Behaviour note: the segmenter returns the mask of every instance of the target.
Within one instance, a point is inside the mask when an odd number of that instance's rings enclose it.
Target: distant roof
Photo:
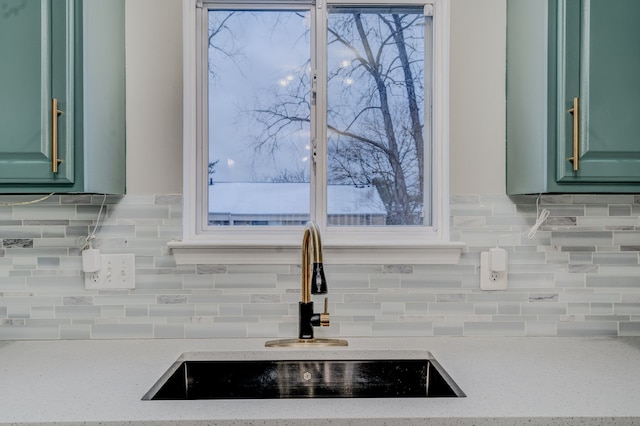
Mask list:
[[[309,214],[309,199],[310,183],[261,183],[217,182],[209,186],[209,213],[226,213],[256,215],[302,214]],[[350,185],[328,185],[327,189],[328,209],[328,214],[334,215],[347,214],[363,214],[386,215],[387,212],[377,190],[374,186],[357,187]]]

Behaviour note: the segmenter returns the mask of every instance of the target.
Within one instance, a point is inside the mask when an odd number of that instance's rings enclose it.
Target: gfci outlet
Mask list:
[[[101,265],[99,270],[95,272],[85,272],[85,289],[135,289],[135,254],[101,254]]]
[[[496,271],[491,268],[491,260],[490,253],[486,252],[481,253],[480,272],[480,290],[503,290],[507,289],[507,276],[506,257],[506,253],[503,254],[504,258],[504,262],[499,262],[503,265],[500,267],[501,271]]]

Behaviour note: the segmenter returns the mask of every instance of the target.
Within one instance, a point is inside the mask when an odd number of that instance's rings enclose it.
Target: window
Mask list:
[[[183,242],[171,244],[174,250],[220,249],[221,254],[241,248],[261,251],[299,247],[302,226],[311,219],[320,226],[325,249],[343,253],[387,250],[421,259],[425,251],[448,244],[448,5],[447,0],[366,1],[324,0],[241,1],[184,0],[185,26],[185,201]]]

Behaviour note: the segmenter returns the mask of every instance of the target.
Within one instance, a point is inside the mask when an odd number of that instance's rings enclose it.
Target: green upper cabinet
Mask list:
[[[83,192],[124,193],[125,184],[124,165],[125,140],[124,121],[124,0],[98,1],[94,0],[5,0],[0,3],[0,193]],[[98,58],[96,51],[103,52]]]
[[[507,194],[560,192],[640,192],[640,105],[636,101],[640,96],[640,0],[507,0]]]

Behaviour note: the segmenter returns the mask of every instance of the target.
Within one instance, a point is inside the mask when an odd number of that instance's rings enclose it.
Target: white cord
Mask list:
[[[530,239],[534,238],[540,226],[542,226],[551,213],[548,209],[544,209],[543,208],[541,212],[539,206],[540,196],[542,195],[539,195],[536,201],[536,210],[537,216],[535,224],[531,227],[526,236]],[[496,247],[498,247],[500,238],[505,237],[512,235],[519,235],[523,233],[512,233],[510,234],[501,235],[496,238]]]
[[[543,209],[540,213],[536,221],[536,222],[531,228],[527,235],[527,236],[530,240],[534,238],[539,227],[545,222],[548,217],[550,213],[550,211],[546,209]]]
[[[21,202],[9,203],[0,203],[0,206],[6,206],[4,207],[11,206],[17,206],[35,204],[44,201],[49,198],[51,197],[56,193],[50,193],[50,194],[34,200]]]
[[[85,239],[81,247],[81,251],[83,250],[92,248],[92,243],[95,239],[95,234],[99,225],[104,207],[106,202],[107,195],[105,192],[102,202],[98,215],[96,222],[93,229]]]
[[[93,229],[85,239],[84,237],[84,241],[80,240],[81,250],[84,250],[88,248],[92,248],[92,241],[95,240],[95,234],[99,225],[101,219],[102,213],[106,203],[107,194],[105,192],[95,225]],[[29,201],[10,203],[0,203],[0,206],[6,207],[11,206],[17,206],[35,204],[46,200],[51,197],[55,194],[53,191],[52,193],[37,199]]]
[[[533,239],[535,236],[539,228],[546,220],[550,214],[550,211],[546,209],[542,209],[540,212],[539,203],[541,197],[541,193],[536,200],[536,208],[537,218],[535,224],[532,226],[527,235],[529,239]]]

